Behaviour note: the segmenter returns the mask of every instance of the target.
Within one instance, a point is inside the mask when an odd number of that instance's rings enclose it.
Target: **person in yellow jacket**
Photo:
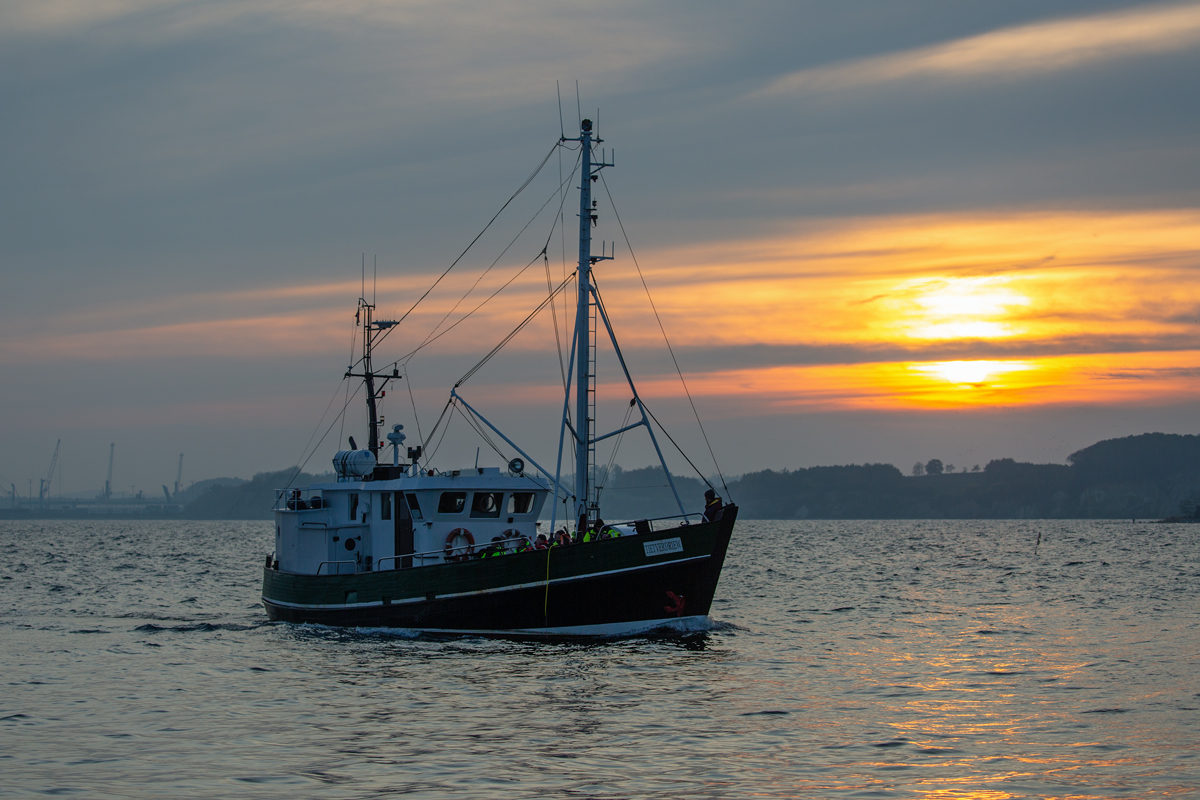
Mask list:
[[[704,521],[709,522],[716,520],[720,517],[723,506],[722,500],[711,487],[705,493],[705,508],[703,514]]]

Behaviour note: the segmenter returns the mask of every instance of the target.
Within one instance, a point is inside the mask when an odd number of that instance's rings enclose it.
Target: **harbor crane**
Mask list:
[[[184,454],[180,453],[177,474],[174,484],[174,493],[171,492],[166,485],[161,485],[167,502],[171,502],[174,497],[177,501],[179,493],[181,489],[181,484],[183,460]]]
[[[115,443],[110,443],[110,455],[106,480],[104,485],[103,500],[107,501],[111,500],[112,494],[111,484],[112,478],[114,454],[115,450]]]
[[[57,464],[61,442],[61,439],[57,440],[46,478],[40,480],[39,487],[39,502],[44,502],[50,490],[52,480]]]

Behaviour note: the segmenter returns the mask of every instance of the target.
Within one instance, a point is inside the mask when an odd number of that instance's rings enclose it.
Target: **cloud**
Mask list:
[[[1190,401],[1200,389],[1200,350],[1057,356],[1031,359],[955,361],[894,361],[716,370],[688,375],[688,387],[693,396],[710,398],[708,405],[723,405],[744,414],[772,414],[790,410],[981,409],[994,407],[1162,405]],[[639,390],[648,398],[678,397],[683,394],[678,379],[671,375],[640,381]]]
[[[556,75],[585,75],[597,85],[621,81],[644,68],[680,56],[702,43],[664,15],[643,12],[630,4],[562,13],[560,4],[549,2],[498,2],[482,4],[433,0],[318,2],[314,0],[248,0],[244,2],[196,2],[186,0],[47,0],[0,5],[0,37],[26,34],[47,38],[83,37],[91,45],[103,42],[122,50],[144,48],[256,37],[262,63],[286,58],[285,74],[303,73],[328,82],[330,74],[339,76],[338,91],[350,95],[344,107],[360,117],[393,95],[403,94],[407,106],[415,96],[439,104],[456,101],[505,103],[547,101]],[[237,96],[251,90],[240,73],[213,83],[193,81],[192,91],[202,99],[215,93]],[[585,51],[577,46],[576,32],[583,26],[590,36],[605,42],[602,51]],[[306,32],[321,36],[318,48]],[[274,97],[258,97],[259,102],[271,102]],[[218,50],[228,57],[229,45]],[[511,58],[513,50],[527,57]],[[402,105],[394,97],[389,106]]]
[[[843,218],[780,226],[773,234],[644,251],[640,262],[673,345],[700,353],[759,353],[759,365],[789,365],[810,360],[957,360],[1139,349],[1165,351],[1200,347],[1200,290],[1193,276],[1200,259],[1200,211],[1167,209],[1141,212],[1010,211]],[[65,358],[105,361],[205,355],[268,358],[272,355],[347,352],[359,282],[291,282],[272,286],[124,301],[51,315],[52,336],[39,335],[22,316],[0,322],[0,363],[26,363]],[[546,296],[545,274],[532,268],[426,351],[469,358],[483,354]],[[422,303],[380,355],[387,359],[400,357],[422,342],[448,312],[440,331],[459,320],[521,269],[521,263],[500,263],[463,302],[458,301],[483,266],[464,268],[462,283],[447,282]],[[641,284],[627,259],[599,265],[596,278],[625,348],[640,359],[661,348],[661,336]],[[377,318],[398,318],[434,276],[425,271],[380,280]],[[510,346],[513,351],[556,349],[549,308]],[[569,325],[569,303],[559,300],[560,333]]]
[[[1183,50],[1200,43],[1200,3],[1148,7],[1016,26],[932,46],[885,55],[801,70],[779,78],[754,94],[761,96],[786,95],[809,91],[829,91],[912,80],[954,82],[1024,78],[1083,67],[1111,60]]]
[[[640,258],[664,322],[676,345],[700,348],[787,347],[919,350],[955,348],[962,359],[973,346],[984,352],[1059,349],[1071,353],[1086,339],[1165,350],[1200,346],[1200,321],[1191,316],[1200,302],[1194,271],[1200,260],[1200,215],[1192,209],[1137,212],[1084,211],[980,212],[829,219],[782,227],[773,234],[649,252]],[[660,340],[636,277],[612,263],[599,276],[612,315],[622,323],[625,346],[649,347]]]

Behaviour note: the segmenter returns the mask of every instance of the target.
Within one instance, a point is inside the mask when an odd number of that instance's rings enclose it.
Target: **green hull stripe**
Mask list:
[[[604,571],[568,577],[550,579],[549,584],[554,585],[616,574],[656,568],[666,563],[679,564],[705,559],[710,556],[696,556],[689,558],[657,562],[634,567]],[[269,598],[264,595],[263,600],[274,605],[295,608],[317,609],[334,608],[362,608],[383,606],[383,601],[329,604],[314,604],[290,602]],[[514,584],[491,588],[454,593],[437,594],[437,600],[487,594],[545,586],[547,582],[543,580],[531,583]],[[424,596],[390,599],[390,605],[402,605],[424,602],[428,599]]]

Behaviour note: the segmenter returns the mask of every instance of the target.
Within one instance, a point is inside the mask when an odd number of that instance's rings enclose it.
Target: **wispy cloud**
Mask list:
[[[992,352],[998,342],[1015,354],[1024,346],[1040,352],[1057,343],[1072,349],[1081,338],[1143,342],[1150,350],[1200,346],[1200,321],[1191,316],[1200,301],[1200,290],[1191,276],[1200,260],[1200,215],[1188,209],[1140,212],[992,212],[826,220],[781,234],[645,254],[642,260],[663,317],[677,344],[698,347],[736,347],[754,345],[825,347],[967,347],[973,341]],[[626,329],[626,342],[649,345],[659,337],[655,327],[637,323],[646,301],[636,277],[613,284],[619,273],[605,279],[605,296]],[[704,308],[704,324],[695,324],[698,308]]]
[[[1148,7],[1016,26],[932,46],[801,70],[777,79],[754,94],[761,95],[783,95],[815,90],[836,90],[910,80],[946,82],[992,80],[1036,76],[1122,58],[1182,50],[1200,43],[1200,3]]]
[[[1016,406],[1157,405],[1190,400],[1200,389],[1200,350],[1059,356],[1033,359],[954,361],[919,361],[813,365],[707,371],[687,376],[691,393],[710,398],[710,404],[727,404],[743,413],[771,414],[790,409],[858,410],[1011,407]],[[640,390],[648,397],[676,397],[683,394],[678,381],[672,375],[641,383]]]
[[[845,364],[887,358],[897,363],[929,358],[1008,358],[1137,349],[1164,351],[1200,347],[1200,288],[1192,277],[1200,259],[1200,213],[1188,209],[1135,212],[997,212],[830,219],[767,236],[645,251],[640,260],[675,346],[713,352],[766,348],[761,366],[792,365],[791,349],[847,353]],[[66,358],[106,361],[189,355],[267,358],[280,353],[345,353],[352,334],[357,281],[337,283],[289,283],[240,291],[202,292],[147,301],[126,301],[54,316],[51,337],[34,333],[23,318],[0,322],[0,363],[15,364]],[[480,354],[546,296],[545,277],[536,269],[525,272],[499,296],[434,343],[432,353]],[[661,336],[631,263],[619,260],[598,267],[598,281],[626,348],[646,352],[661,346]],[[386,358],[401,357],[435,331],[444,331],[498,289],[521,265],[501,265],[461,302],[460,289],[435,292],[407,319],[400,335],[389,338]],[[382,279],[378,288],[379,317],[399,317],[432,275],[424,273]],[[512,347],[550,352],[556,344],[548,310]],[[568,325],[567,308],[559,304],[559,325]]]

